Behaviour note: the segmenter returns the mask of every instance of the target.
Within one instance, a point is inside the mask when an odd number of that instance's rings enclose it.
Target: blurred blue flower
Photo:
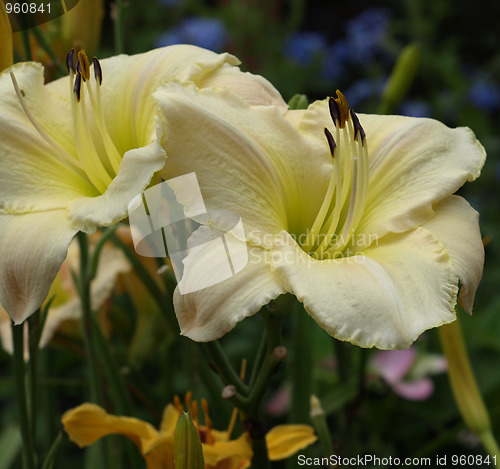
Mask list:
[[[357,81],[349,88],[344,93],[351,108],[355,109],[359,108],[361,104],[371,98],[380,96],[382,92],[385,83],[385,79],[375,80],[365,79],[361,79]]]
[[[498,86],[486,78],[480,78],[472,83],[469,89],[468,98],[474,105],[483,110],[489,112],[496,112],[500,107],[500,90]]]
[[[390,14],[385,8],[379,7],[369,7],[360,14],[348,22],[346,28],[347,38],[352,50],[352,60],[355,62],[363,62],[372,59],[375,53],[380,50],[385,36],[390,19]]]
[[[327,51],[322,72],[323,78],[330,80],[339,80],[345,69],[345,65],[349,63],[351,52],[350,46],[347,40],[341,39],[330,46]]]
[[[405,101],[400,105],[399,110],[399,114],[406,116],[413,117],[431,117],[431,108],[426,102],[414,100],[415,101]]]
[[[190,44],[205,48],[217,52],[221,52],[228,39],[228,33],[223,23],[219,19],[211,18],[192,17],[186,19],[178,26],[159,37],[156,43],[157,47],[162,47],[175,44]]]
[[[327,41],[321,34],[313,32],[297,32],[291,36],[285,41],[284,50],[285,56],[302,66],[307,66],[311,64],[315,57],[325,54],[327,46]]]

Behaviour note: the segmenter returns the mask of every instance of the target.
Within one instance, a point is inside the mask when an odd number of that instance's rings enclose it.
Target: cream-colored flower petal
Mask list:
[[[231,210],[239,214],[247,230],[260,230],[264,233],[278,233],[282,228],[294,233],[312,223],[327,187],[331,165],[331,159],[326,144],[311,138],[307,139],[296,132],[277,107],[250,106],[235,94],[225,89],[197,89],[193,86],[170,82],[159,88],[155,95],[164,117],[166,127],[163,145],[169,158],[161,176],[167,179],[192,172],[196,173],[207,208]]]
[[[135,418],[116,416],[109,414],[102,408],[94,404],[86,403],[67,411],[63,414],[62,421],[64,428],[70,439],[81,447],[89,446],[101,438],[108,435],[115,434],[120,434],[125,436],[134,442],[142,452],[144,446],[150,441],[159,436],[157,430],[150,424]]]
[[[279,93],[272,85],[272,84],[260,75],[254,75],[248,72],[243,72],[238,68],[229,63],[224,63],[217,72],[207,76],[203,79],[195,82],[199,88],[217,88],[224,87],[229,89],[237,94],[247,103],[253,105],[268,105],[277,106],[283,114],[288,111],[288,106]]]
[[[318,261],[305,254],[290,236],[283,231],[283,246],[277,246],[271,257],[271,261],[282,284],[304,304],[306,310],[330,335],[363,347],[377,347],[381,349],[405,349],[425,330],[455,320],[454,310],[457,292],[457,278],[448,254],[441,243],[428,230],[418,228],[408,233],[387,235],[358,255],[331,260]]]
[[[16,324],[20,324],[42,304],[48,293],[51,285],[64,259],[71,240],[77,231],[68,224],[66,210],[54,210],[52,211],[19,215],[10,215],[0,214],[0,302]]]
[[[432,206],[437,214],[423,226],[433,233],[445,247],[450,256],[454,271],[458,276],[462,285],[459,296],[459,304],[471,315],[476,290],[479,284],[482,275],[484,260],[484,250],[478,221],[480,216],[469,204],[466,200],[458,196],[451,196]]]
[[[308,425],[279,425],[272,428],[266,435],[266,442],[268,450],[269,459],[273,461],[287,458],[299,451],[305,448],[316,441],[317,437],[314,433],[314,428]]]
[[[100,255],[99,264],[96,276],[91,284],[90,292],[91,306],[94,311],[98,311],[110,297],[112,292],[115,287],[118,276],[131,270],[130,264],[121,251],[108,244],[103,247]],[[40,347],[44,347],[52,338],[61,324],[65,321],[75,321],[81,319],[81,302],[80,297],[76,296],[58,306],[50,307],[40,339]]]
[[[115,223],[125,218],[128,214],[128,204],[132,199],[143,191],[150,182],[153,175],[162,168],[165,162],[165,153],[158,142],[161,137],[161,126],[159,119],[155,118],[157,125],[157,139],[145,146],[127,151],[123,157],[118,174],[113,180],[103,195],[96,197],[84,197],[71,201],[68,205],[70,219],[75,226],[80,226],[82,231],[93,232],[97,226],[107,226]]]
[[[103,79],[101,93],[106,122],[113,140],[119,145],[118,149],[123,153],[129,149],[146,145],[150,142],[149,137],[155,133],[152,118],[156,113],[155,105],[151,95],[162,81],[174,78],[184,81],[192,81],[200,86],[211,86],[211,80],[223,80],[214,82],[232,89],[236,92],[258,104],[276,103],[282,105],[279,94],[265,80],[240,72],[234,66],[240,63],[237,58],[227,53],[219,54],[191,45],[176,45],[148,51],[142,54],[116,56],[101,60]],[[48,85],[52,91],[63,96],[67,94],[67,83],[59,80]],[[258,86],[262,81],[265,92],[260,91]],[[262,100],[257,98],[259,92],[262,93]],[[202,84],[206,80],[206,85]]]
[[[0,162],[0,212],[24,213],[33,210],[51,210],[65,207],[68,201],[77,197],[97,195],[95,191],[86,179],[57,159],[56,152],[37,132],[24,112],[17,96],[9,72],[0,73]],[[60,146],[68,152],[73,145],[69,140],[73,134],[70,128],[71,112],[68,87],[64,98],[53,95],[44,85],[43,67],[39,64],[31,63],[22,63],[14,66],[12,70],[24,95],[25,104],[47,134]]]
[[[369,157],[369,188],[367,205],[357,231],[361,233],[383,235],[389,232],[402,232],[420,225],[433,216],[432,205],[456,191],[467,181],[472,181],[478,177],[486,157],[485,151],[470,129],[464,127],[452,129],[433,119],[359,114],[359,120],[366,133]],[[320,141],[326,142],[323,132],[323,127],[334,128],[329,114],[327,100],[314,102],[303,115],[298,127],[304,134],[314,136]],[[290,121],[296,121],[296,117],[290,117]]]
[[[265,259],[267,251],[253,246],[249,251],[247,265],[239,272],[220,283],[185,294],[181,294],[178,286],[174,293],[174,306],[182,334],[196,341],[202,342],[215,340],[223,336],[227,332],[234,328],[237,323],[245,318],[254,314],[270,301],[285,293],[285,289],[277,282]],[[203,259],[203,266],[210,265],[214,272],[219,272],[228,268],[228,261],[226,256],[219,256],[209,251],[207,257]],[[200,276],[201,281],[205,278]]]

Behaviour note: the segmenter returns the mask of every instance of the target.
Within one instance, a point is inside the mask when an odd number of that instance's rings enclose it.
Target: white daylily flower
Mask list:
[[[451,129],[434,120],[394,116],[354,115],[341,94],[337,98],[313,103],[306,111],[291,111],[285,117],[278,109],[249,105],[226,89],[198,89],[192,85],[169,82],[158,89],[155,96],[163,112],[166,128],[163,145],[170,158],[161,174],[167,179],[192,172],[196,173],[208,211],[230,210],[239,214],[244,224],[250,259],[245,268],[231,278],[217,285],[184,295],[177,290],[174,301],[182,333],[197,341],[212,341],[232,329],[238,321],[255,313],[270,300],[286,292],[294,294],[313,318],[332,336],[365,347],[406,348],[426,329],[453,321],[459,280],[463,284],[461,298],[464,308],[471,312],[474,294],[481,276],[484,256],[476,213],[465,200],[452,194],[467,181],[478,177],[485,158],[485,151],[468,128]],[[188,126],[197,130],[188,138],[176,138]],[[211,266],[228,260],[213,258]]]
[[[21,323],[42,304],[63,261],[70,241],[78,231],[93,232],[99,226],[109,226],[126,217],[129,202],[149,184],[153,175],[164,166],[166,155],[159,143],[163,130],[152,93],[163,80],[174,78],[194,82],[198,86],[227,86],[252,104],[274,104],[285,110],[286,106],[277,91],[263,78],[238,71],[236,58],[228,54],[217,54],[192,46],[178,45],[133,56],[122,55],[90,63],[84,54],[79,54],[76,70],[72,52],[68,56],[69,76],[44,85],[43,68],[37,63],[21,63],[0,74],[0,236],[0,301],[16,324]],[[183,138],[188,135],[184,128]]]

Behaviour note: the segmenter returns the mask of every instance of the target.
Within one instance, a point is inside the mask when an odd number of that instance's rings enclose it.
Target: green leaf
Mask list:
[[[204,469],[204,460],[202,450],[202,446],[198,432],[187,412],[183,412],[178,418],[174,435],[174,459],[175,469]]]
[[[0,469],[9,469],[18,456],[22,443],[20,431],[18,427],[13,425],[9,425],[3,429],[0,435]]]
[[[308,100],[306,95],[302,94],[296,94],[289,100],[288,105],[290,110],[307,109],[308,105]]]

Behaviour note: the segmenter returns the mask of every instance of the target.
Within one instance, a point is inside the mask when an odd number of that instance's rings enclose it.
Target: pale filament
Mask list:
[[[368,190],[368,153],[365,133],[361,126],[357,117],[347,106],[347,102],[341,93],[337,92],[338,99],[331,98],[330,102],[332,117],[335,127],[335,139],[326,128],[325,131],[333,160],[332,172],[326,194],[305,243],[302,247],[314,257],[319,259],[334,258],[347,246],[360,222],[366,205]]]

